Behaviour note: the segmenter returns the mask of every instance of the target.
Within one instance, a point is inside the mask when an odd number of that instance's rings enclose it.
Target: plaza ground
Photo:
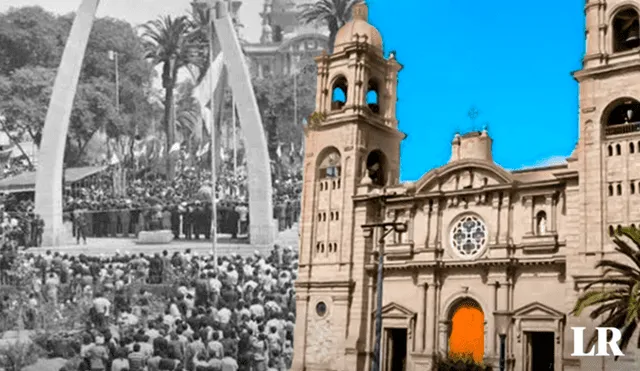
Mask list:
[[[77,244],[75,240],[69,239],[63,246],[53,247],[32,248],[27,251],[34,252],[56,251],[63,254],[76,255],[82,254],[91,256],[106,255],[112,255],[118,252],[122,254],[140,253],[151,254],[165,250],[171,253],[188,249],[195,253],[204,255],[210,253],[212,249],[212,241],[203,239],[195,240],[175,240],[166,244],[137,244],[135,238],[87,238],[87,244]],[[273,246],[258,246],[249,244],[248,239],[231,239],[229,235],[222,234],[218,236],[216,248],[219,256],[229,255],[235,253],[244,256],[250,255],[257,251],[264,254],[271,250]],[[296,247],[298,243],[298,228],[295,224],[292,228],[279,232],[274,243],[279,245]]]

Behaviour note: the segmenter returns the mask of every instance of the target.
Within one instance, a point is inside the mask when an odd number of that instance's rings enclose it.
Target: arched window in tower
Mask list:
[[[608,187],[608,192],[609,196],[613,196],[614,194],[614,190],[613,185],[610,184]]]
[[[621,155],[621,148],[620,144],[616,144],[616,155]]]
[[[613,226],[609,226],[608,230],[609,232],[609,236],[612,237],[615,235],[615,231]]]
[[[605,136],[623,134],[640,131],[640,103],[636,99],[624,97],[615,100],[607,106],[602,116],[602,123],[605,127]]]
[[[638,12],[635,9],[627,8],[620,11],[614,16],[612,24],[613,32],[613,52],[615,53],[622,52],[634,49],[640,47],[640,33]]]
[[[630,185],[630,194],[635,194],[635,189],[636,187],[634,182],[631,182]]]
[[[629,153],[632,154],[635,152],[635,146],[633,142],[630,142],[629,145]]]
[[[544,211],[539,211],[536,216],[536,226],[537,226],[536,230],[536,234],[538,235],[542,235],[546,234],[547,230],[547,219],[546,212]]]
[[[367,175],[373,184],[380,186],[386,185],[386,160],[384,154],[378,150],[374,150],[368,155],[366,163]]]
[[[331,110],[339,110],[345,106],[347,99],[348,85],[346,77],[340,76],[334,81],[332,88],[331,106]]]
[[[608,156],[611,156],[609,157],[613,156],[613,147],[614,146],[610,145],[608,147]]]
[[[337,149],[331,148],[322,159],[319,166],[319,171],[318,178],[321,180],[334,179],[340,177],[341,171],[341,158],[339,153]],[[326,186],[325,190],[329,188]]]
[[[617,184],[616,188],[617,192],[617,195],[621,195],[622,193],[622,188],[621,184]]]
[[[380,113],[379,90],[377,82],[371,79],[368,84],[366,96],[366,101],[367,105],[372,112],[376,113]]]

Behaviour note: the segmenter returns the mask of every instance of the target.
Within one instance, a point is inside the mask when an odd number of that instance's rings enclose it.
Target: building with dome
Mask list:
[[[243,48],[250,61],[251,68],[257,76],[262,77],[274,74],[291,74],[296,71],[295,67],[302,59],[318,55],[326,48],[328,40],[326,29],[322,24],[305,25],[300,22],[299,16],[304,7],[313,4],[316,0],[264,0],[262,15],[262,29],[260,41],[256,43],[244,43]]]
[[[582,69],[573,73],[580,86],[579,140],[566,164],[508,172],[492,160],[492,138],[487,131],[465,133],[452,138],[450,161],[414,182],[399,182],[400,144],[406,135],[398,130],[396,117],[397,79],[401,67],[394,54],[384,57],[380,33],[367,22],[367,5],[360,4],[353,8],[353,18],[337,35],[334,54],[315,57],[318,67],[316,110],[305,132],[306,138],[300,238],[300,265],[296,288],[296,321],[293,371],[370,370],[375,347],[375,321],[378,308],[381,314],[381,371],[431,370],[437,355],[466,354],[497,367],[502,335],[506,351],[506,369],[516,371],[639,370],[640,362],[633,338],[624,356],[614,363],[613,357],[572,357],[574,346],[572,327],[586,327],[589,336],[596,323],[587,316],[577,318],[569,314],[585,285],[602,274],[593,267],[602,258],[617,259],[611,237],[620,226],[640,224],[640,115],[640,37],[637,25],[640,1],[590,0],[586,3],[586,49]],[[380,254],[383,259],[384,284],[379,305],[376,278]]]

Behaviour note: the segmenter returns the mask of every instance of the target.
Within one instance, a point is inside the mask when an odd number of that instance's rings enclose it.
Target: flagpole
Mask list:
[[[298,125],[298,115],[297,84],[297,59],[294,59],[293,72],[293,89],[294,117],[294,126]]]
[[[210,127],[211,143],[210,149],[211,161],[211,218],[211,237],[212,253],[214,261],[214,270],[218,272],[217,236],[217,218],[216,195],[217,176],[216,171],[216,157],[217,155],[215,145],[216,137],[214,102],[215,91],[213,71],[214,36],[213,23],[213,17],[215,16],[213,7],[209,4],[209,23],[209,72],[211,96],[210,101],[210,119],[211,123]]]
[[[237,182],[237,148],[236,117],[235,100],[232,94],[231,100],[232,114],[232,129],[233,151],[233,164],[234,184]]]

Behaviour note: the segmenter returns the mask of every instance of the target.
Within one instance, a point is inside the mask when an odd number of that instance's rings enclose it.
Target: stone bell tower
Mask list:
[[[397,75],[401,68],[392,52],[388,58],[384,58],[380,33],[368,21],[368,7],[363,3],[353,6],[353,18],[337,32],[333,54],[324,53],[316,58],[318,69],[316,110],[309,118],[305,132],[306,140],[300,235],[300,267],[296,288],[296,321],[293,370],[350,370],[356,367],[355,363],[363,360],[368,306],[365,289],[365,244],[360,226],[366,222],[367,208],[357,207],[353,197],[362,189],[370,190],[398,183],[400,142],[405,136],[397,130],[396,109]]]
[[[582,60],[582,68],[573,74],[579,85],[579,139],[577,147],[569,160],[569,166],[579,171],[579,184],[567,188],[567,203],[576,206],[575,215],[570,215],[570,220],[576,233],[567,239],[567,271],[572,271],[576,281],[574,286],[580,289],[595,275],[600,273],[593,268],[600,259],[616,259],[612,237],[620,227],[640,224],[640,213],[638,199],[640,188],[640,100],[640,47],[639,0],[587,0],[585,4],[585,53]],[[581,359],[580,370],[603,369],[622,369],[621,365],[603,357],[598,359]],[[568,326],[586,326],[588,332],[597,324],[585,315],[581,318],[569,317]],[[571,308],[579,294],[572,289],[567,296],[567,307]],[[573,348],[573,339],[569,336],[565,348],[565,357]],[[638,353],[630,346],[629,353]],[[627,354],[627,359],[634,358],[632,354]],[[635,344],[635,337],[629,344]]]

